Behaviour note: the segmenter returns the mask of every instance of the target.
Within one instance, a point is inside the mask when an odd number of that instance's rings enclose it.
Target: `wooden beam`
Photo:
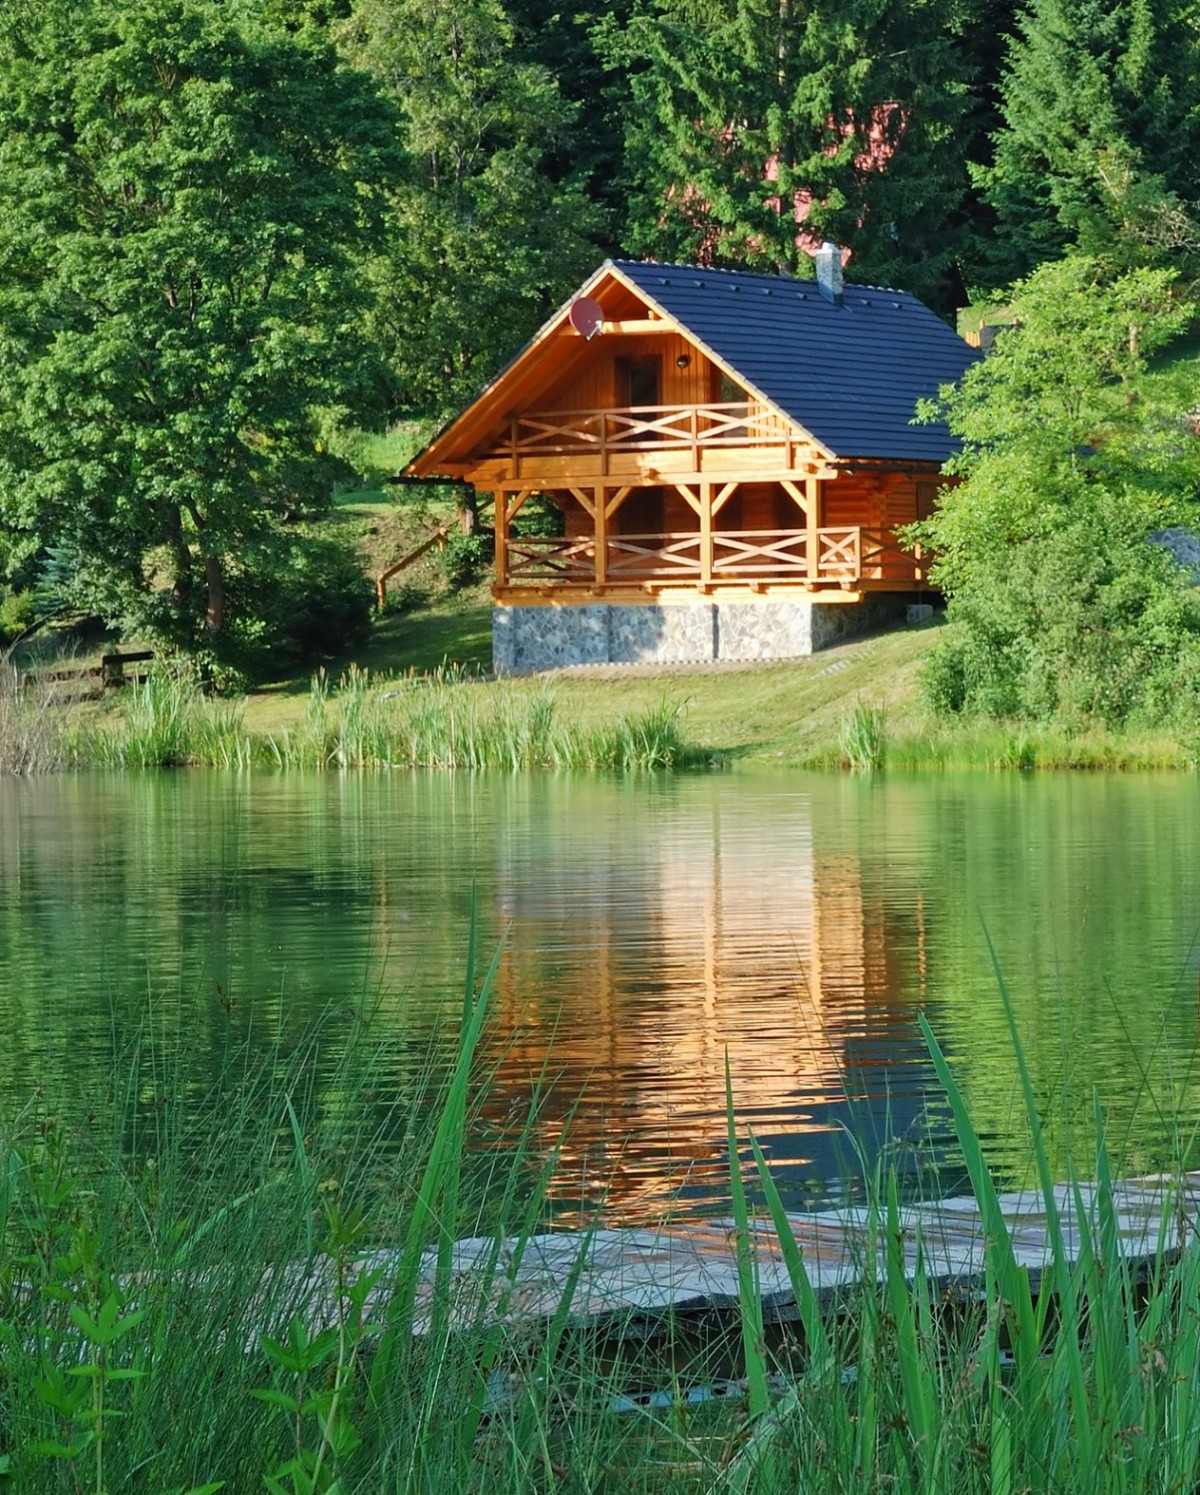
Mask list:
[[[612,497],[605,503],[605,518],[610,520],[633,490],[632,485],[626,485],[616,490]]]
[[[783,489],[793,500],[803,513],[807,514],[809,505],[807,497],[794,482],[788,479],[783,479],[780,484]]]
[[[688,484],[675,482],[673,486],[698,516],[702,513],[702,499]],[[705,486],[701,484],[701,490]]]
[[[573,483],[591,483],[600,476],[635,486],[661,486],[663,482],[693,484],[703,481],[767,484],[789,481],[802,483],[811,476],[827,482],[839,476],[834,469],[818,465],[789,469],[769,466],[732,469],[736,475],[730,479],[730,468],[720,466],[671,468],[668,458],[674,454],[671,448],[654,449],[647,446],[628,453],[608,446],[603,463],[599,443],[591,454],[544,456],[522,455],[520,477],[513,475],[508,457],[490,457],[473,465],[465,476],[483,491],[499,485],[529,486],[535,489],[566,488]]]
[[[712,585],[713,565],[713,483],[703,481],[700,486],[699,520],[700,524],[700,584],[702,589],[708,589]]]
[[[815,581],[819,575],[820,481],[815,477],[808,477],[805,481],[806,507],[806,543],[807,573],[810,581]]]
[[[605,504],[604,488],[598,486],[594,491],[594,504],[593,508],[595,547],[594,567],[595,573],[595,585],[600,588],[607,582],[607,518]]]
[[[507,551],[508,533],[508,505],[507,492],[502,489],[497,489],[494,494],[494,542],[496,587],[505,587],[508,583],[508,555]]]
[[[602,322],[601,334],[639,334],[672,332],[676,329],[670,323],[658,318],[627,318]]]
[[[718,514],[728,500],[736,491],[740,485],[738,481],[732,481],[724,484],[720,489],[713,500],[712,511],[714,517]]]
[[[593,501],[592,496],[582,489],[577,487],[571,487],[567,490],[575,497],[591,518],[595,519],[596,511]]]

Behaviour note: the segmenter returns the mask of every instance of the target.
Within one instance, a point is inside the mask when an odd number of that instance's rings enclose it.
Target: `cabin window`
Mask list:
[[[723,370],[714,368],[716,391],[716,400],[719,405],[748,406],[748,396],[746,391],[733,377]],[[723,441],[736,443],[744,440],[748,434],[747,427],[743,425],[724,425],[734,412],[726,412],[717,419],[717,429]]]
[[[661,405],[661,359],[657,356],[617,358],[616,362],[618,403],[627,407],[655,407]]]
[[[739,385],[733,377],[723,370],[716,370],[717,376],[717,399],[720,404],[743,404],[747,402],[747,395],[745,389]]]
[[[932,482],[917,482],[916,487],[916,517],[918,521],[929,518],[936,507],[940,491],[940,485]]]

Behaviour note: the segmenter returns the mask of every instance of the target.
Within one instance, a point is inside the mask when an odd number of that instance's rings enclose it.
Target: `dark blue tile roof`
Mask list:
[[[811,434],[825,448],[840,458],[885,458],[943,462],[958,446],[945,424],[911,425],[917,401],[959,378],[979,356],[918,299],[906,292],[845,284],[842,305],[836,306],[822,296],[815,282],[770,275],[613,260],[613,265],[706,349]]]

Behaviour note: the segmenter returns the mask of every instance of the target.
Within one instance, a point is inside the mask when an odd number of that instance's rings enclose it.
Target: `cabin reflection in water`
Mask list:
[[[582,844],[553,837],[542,890],[508,892],[501,865],[497,912],[509,931],[497,984],[500,1069],[482,1121],[510,1139],[539,1083],[543,1096],[533,1135],[539,1153],[559,1152],[550,1195],[559,1219],[576,1224],[600,1207],[609,1223],[642,1223],[728,1199],[725,1066],[728,1053],[740,1137],[749,1125],[796,1189],[858,1170],[847,1128],[882,1131],[886,1120],[903,1131],[920,1109],[915,1011],[899,994],[920,996],[923,911],[910,911],[916,926],[889,939],[883,897],[870,897],[856,856],[816,854],[809,800],[797,796],[764,844],[761,826],[723,820],[719,800],[698,803],[686,821],[672,816],[665,837],[629,824],[613,825],[605,847],[593,827]]]

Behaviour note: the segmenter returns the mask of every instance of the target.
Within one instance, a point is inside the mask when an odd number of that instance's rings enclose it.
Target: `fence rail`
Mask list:
[[[904,551],[892,531],[851,526],[817,529],[815,565],[810,565],[810,533],[803,529],[714,532],[708,541],[697,531],[662,534],[608,535],[605,540],[603,573],[597,568],[597,547],[593,537],[514,537],[508,541],[507,581],[512,584],[592,585],[628,581],[676,582],[697,585],[727,581],[790,581],[853,584],[863,581],[920,582],[928,560]]]
[[[95,698],[106,690],[120,687],[130,683],[143,684],[146,678],[145,670],[127,673],[126,666],[151,663],[155,656],[153,650],[106,652],[96,664],[74,665],[56,669],[41,669],[19,673],[18,682],[21,688],[51,684],[77,687],[60,694],[55,698],[86,699]]]
[[[507,444],[491,455],[529,456],[631,451],[668,447],[747,447],[788,441],[791,430],[779,416],[752,401],[674,406],[651,406],[528,413],[511,419]]]

